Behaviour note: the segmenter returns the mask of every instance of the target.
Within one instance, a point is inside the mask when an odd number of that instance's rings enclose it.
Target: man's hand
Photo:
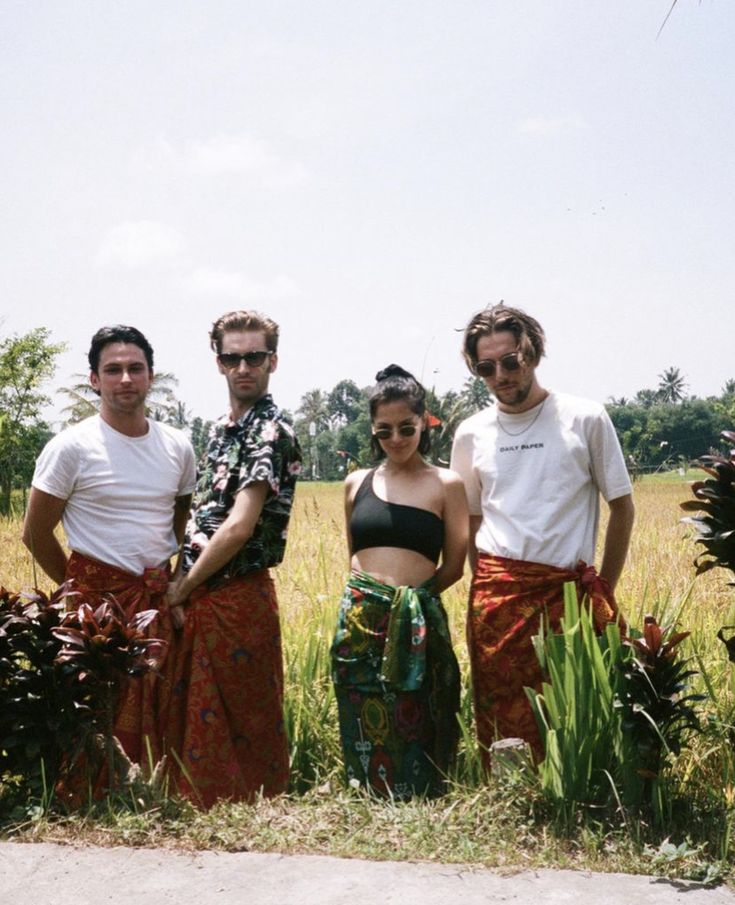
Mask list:
[[[184,606],[185,596],[181,594],[182,577],[176,577],[169,585],[166,594],[166,600],[169,610],[173,627],[178,630],[182,628],[185,622],[186,615]]]

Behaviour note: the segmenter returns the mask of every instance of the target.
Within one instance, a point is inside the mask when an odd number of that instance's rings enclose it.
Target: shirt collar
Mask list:
[[[244,412],[242,416],[234,422],[228,414],[224,415],[221,422],[226,429],[239,429],[248,424],[274,407],[273,400],[271,394],[266,394],[255,402],[251,408]]]

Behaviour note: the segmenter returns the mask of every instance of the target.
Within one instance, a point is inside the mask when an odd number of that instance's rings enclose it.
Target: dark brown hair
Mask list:
[[[125,343],[138,346],[145,355],[149,370],[153,370],[153,349],[144,335],[134,327],[119,324],[114,326],[102,327],[93,336],[88,354],[88,360],[91,372],[97,374],[99,366],[99,361],[102,349],[107,345],[113,343]]]
[[[510,307],[501,302],[500,304],[489,306],[473,316],[464,332],[462,354],[469,368],[474,374],[474,367],[477,362],[477,345],[480,338],[484,336],[505,331],[512,333],[515,337],[526,362],[536,366],[545,353],[545,334],[539,323],[520,309]]]

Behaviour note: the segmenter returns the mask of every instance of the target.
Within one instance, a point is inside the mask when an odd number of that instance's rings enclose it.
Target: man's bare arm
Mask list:
[[[170,606],[175,607],[184,602],[191,592],[230,560],[251,537],[260,516],[268,491],[267,482],[258,482],[247,487],[237,494],[230,514],[213,535],[190,571],[170,586],[168,597]]]
[[[31,490],[23,528],[22,540],[40,566],[53,581],[59,584],[64,583],[67,563],[67,557],[54,532],[62,517],[66,501],[33,487]]]
[[[605,579],[614,591],[624,565],[629,546],[634,520],[635,510],[631,495],[626,495],[609,501],[609,518],[605,538],[603,557],[599,573],[601,577]]]
[[[174,504],[173,527],[176,540],[179,545],[182,543],[190,509],[192,494],[176,497]]]
[[[482,522],[482,516],[469,515],[468,558],[469,564],[473,573],[476,567],[477,559],[476,535]]]

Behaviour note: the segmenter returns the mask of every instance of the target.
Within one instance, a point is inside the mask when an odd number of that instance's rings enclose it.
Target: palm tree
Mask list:
[[[344,379],[339,381],[329,394],[326,401],[328,409],[328,416],[331,428],[334,429],[354,421],[367,403],[366,394],[352,380]]]
[[[663,373],[659,375],[658,393],[661,400],[668,403],[677,403],[683,400],[685,396],[686,383],[684,378],[680,371],[676,366],[665,369]]]
[[[427,395],[427,411],[439,421],[433,434],[431,458],[435,464],[448,465],[455,432],[461,422],[471,415],[493,404],[493,400],[483,380],[477,377],[469,377],[465,381],[460,392],[450,390],[440,398],[432,389]]]
[[[300,417],[295,424],[296,430],[305,451],[305,473],[310,475],[313,480],[318,479],[320,471],[317,438],[318,434],[329,427],[329,415],[328,396],[320,389],[314,389],[306,392],[302,397],[300,404],[296,411]]]
[[[660,398],[658,392],[651,389],[646,388],[638,391],[633,399],[635,404],[645,408],[649,408],[655,404]]]
[[[475,376],[466,379],[460,392],[460,396],[465,404],[466,413],[464,418],[487,407],[493,403],[493,400],[485,382],[482,378]]]
[[[70,403],[61,410],[61,414],[66,425],[75,424],[98,412],[99,406],[99,398],[94,392],[85,375],[76,373],[71,376],[78,381],[71,386],[58,388],[57,392],[68,397]]]
[[[328,426],[329,420],[329,413],[328,398],[322,390],[318,389],[313,389],[305,393],[302,397],[297,413],[307,425],[314,424],[316,430],[323,430]]]

